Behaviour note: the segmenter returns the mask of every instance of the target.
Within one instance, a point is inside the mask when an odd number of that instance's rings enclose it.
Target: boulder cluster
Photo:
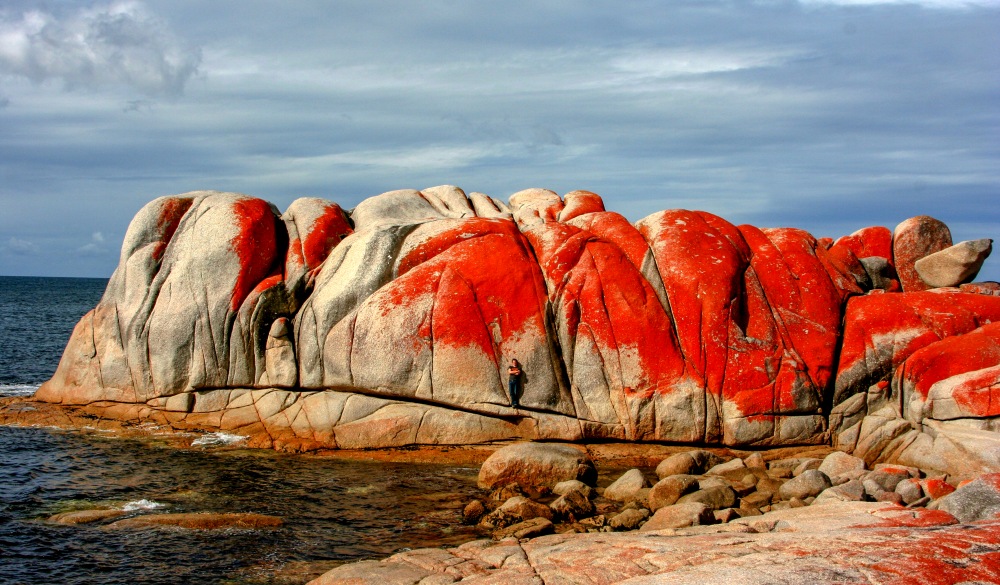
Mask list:
[[[668,209],[631,223],[591,192],[527,189],[503,201],[450,186],[382,193],[349,210],[314,197],[296,200],[282,213],[267,202],[246,195],[205,191],[158,198],[141,209],[128,228],[118,266],[99,305],[78,323],[54,376],[36,392],[36,400],[85,407],[104,418],[152,420],[179,430],[219,430],[247,437],[246,446],[303,451],[531,441],[618,441],[753,447],[830,444],[873,463],[891,462],[972,477],[1000,466],[1000,284],[972,282],[992,247],[991,239],[954,243],[947,225],[926,215],[907,219],[894,228],[867,227],[837,239],[815,237],[799,229],[736,225],[707,212]],[[516,409],[507,393],[507,366],[515,357],[522,365],[523,394]]]
[[[870,470],[862,459],[837,450],[822,458],[798,457],[766,460],[760,451],[743,458],[722,456],[702,448],[677,453],[662,460],[652,472],[633,467],[605,487],[597,487],[595,467],[582,450],[566,445],[523,443],[501,448],[484,463],[479,476],[480,487],[489,490],[488,496],[468,503],[463,518],[497,540],[509,537],[524,538],[554,532],[605,532],[635,530],[650,531],[725,523],[774,511],[840,502],[885,502],[911,508],[937,509],[944,497],[955,491],[957,482],[941,472],[893,464],[877,464]]]
[[[493,537],[451,548],[406,550],[381,561],[371,560],[343,565],[312,581],[310,585],[384,585],[422,583],[598,583],[720,585],[731,583],[990,583],[1000,581],[996,542],[1000,541],[1000,473],[986,474],[974,480],[957,482],[936,472],[895,465],[878,465],[869,470],[861,459],[836,450],[822,458],[798,457],[765,460],[760,452],[729,460],[706,450],[683,451],[662,460],[656,468],[657,482],[650,486],[647,470],[629,469],[604,488],[594,488],[595,469],[583,451],[569,445],[517,444],[499,450],[482,465],[479,482],[490,495],[467,505],[465,516]]]

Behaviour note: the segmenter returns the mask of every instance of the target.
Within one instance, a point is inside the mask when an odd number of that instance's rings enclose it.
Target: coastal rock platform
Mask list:
[[[1000,582],[1000,520],[995,519],[959,524],[952,515],[940,511],[908,510],[892,504],[869,502],[845,502],[778,511],[721,525],[643,532],[582,534],[557,534],[520,541],[516,539],[475,541],[452,549],[425,549],[403,552],[382,561],[366,561],[335,568],[309,585],[446,583],[459,582],[473,584],[502,583],[542,584],[546,583],[731,585],[786,583],[911,583],[915,584],[990,583]]]

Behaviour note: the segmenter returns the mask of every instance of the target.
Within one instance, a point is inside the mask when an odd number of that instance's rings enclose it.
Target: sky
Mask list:
[[[928,214],[949,224],[955,242],[1000,234],[1000,0],[798,0],[403,2],[158,1],[92,2],[3,0],[0,20],[0,275],[110,276],[129,220],[144,204],[158,196],[205,189],[241,192],[267,199],[283,211],[296,197],[319,196],[351,208],[365,198],[390,190],[450,184],[502,198],[529,187],[599,192],[608,208],[634,221],[665,208],[708,210],[736,224],[804,228],[818,237],[838,237],[870,225],[894,226],[910,216]],[[1000,259],[989,258],[979,279],[1000,281]]]

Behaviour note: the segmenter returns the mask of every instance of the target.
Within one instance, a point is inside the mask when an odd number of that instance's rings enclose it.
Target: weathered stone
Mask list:
[[[761,453],[759,452],[755,452],[747,457],[743,459],[744,463],[747,468],[763,469],[767,469],[767,465]]]
[[[694,502],[685,504],[676,504],[659,508],[639,530],[644,532],[714,523],[714,512],[706,505]]]
[[[779,497],[784,500],[788,500],[794,498],[804,499],[808,497],[817,496],[832,485],[828,476],[820,470],[809,470],[794,478],[786,482],[779,488],[778,493]]]
[[[897,484],[894,491],[900,495],[904,504],[908,505],[918,500],[923,497],[923,492],[918,479],[912,478],[901,481]]]
[[[521,539],[544,535],[553,531],[554,525],[549,519],[541,517],[536,517],[496,530],[493,534],[494,540],[502,540],[506,538],[514,538]]]
[[[478,522],[481,517],[485,515],[487,511],[483,503],[478,500],[473,500],[463,508],[463,522],[467,524],[474,524]]]
[[[722,458],[708,451],[702,450],[693,450],[672,455],[661,461],[656,467],[656,475],[661,479],[674,475],[697,475],[703,473],[708,469],[722,462]]]
[[[1000,474],[994,473],[985,475],[961,487],[941,499],[938,509],[951,514],[964,523],[997,518],[1000,513]]]
[[[714,510],[713,515],[716,523],[727,523],[732,521],[741,517],[739,510],[734,508],[727,508],[720,510]]]
[[[611,500],[623,502],[627,501],[640,499],[640,490],[649,487],[647,480],[639,469],[631,469],[618,478],[604,490],[603,497]]]
[[[633,508],[624,510],[620,513],[614,516],[607,523],[615,530],[633,530],[639,528],[642,523],[646,521],[650,516],[650,511],[644,508],[640,509]]]
[[[592,514],[594,510],[593,504],[581,490],[572,490],[558,498],[549,505],[556,517],[580,519]]]
[[[893,261],[904,292],[926,290],[930,287],[920,278],[915,267],[916,261],[952,246],[951,232],[943,222],[928,216],[918,216],[906,220],[897,225],[893,233]]]
[[[830,487],[819,494],[816,498],[815,503],[819,504],[821,503],[838,502],[863,501],[865,494],[865,489],[862,481],[855,479],[836,486]]]
[[[942,479],[934,478],[930,478],[919,481],[924,494],[936,500],[954,492],[955,488]]]
[[[679,498],[692,490],[698,488],[698,479],[691,475],[674,475],[662,479],[653,486],[649,493],[648,500],[649,509],[654,512],[660,508],[666,506],[676,503]]]
[[[562,496],[567,494],[572,491],[580,491],[585,497],[589,498],[593,492],[592,487],[578,480],[568,480],[566,481],[557,483],[552,489],[552,493]]]
[[[718,464],[707,470],[705,475],[712,475],[727,476],[728,474],[737,473],[742,474],[747,468],[743,460],[738,458],[735,458],[727,462]]]
[[[483,517],[480,523],[486,527],[501,528],[535,518],[552,519],[552,511],[548,506],[533,501],[523,496],[516,496],[509,499],[496,509]]]
[[[729,486],[718,486],[710,488],[696,491],[683,496],[677,501],[678,504],[691,503],[701,503],[707,506],[713,511],[734,506],[737,500],[736,494]]]
[[[840,451],[835,451],[826,456],[817,470],[824,474],[829,478],[834,478],[845,474],[852,471],[865,470],[865,462],[861,459]]]
[[[823,461],[822,459],[812,458],[805,458],[793,469],[793,477],[801,475],[804,472],[813,469],[819,469],[819,468]]]
[[[583,450],[573,446],[544,443],[517,443],[500,449],[493,453],[481,466],[478,481],[480,487],[487,489],[513,482],[525,487],[532,486],[552,486],[565,480],[578,480],[592,485],[596,479],[596,471],[592,462]]]
[[[979,272],[983,263],[992,251],[992,239],[978,239],[980,240],[964,241],[919,259],[915,262],[914,267],[919,277],[931,288],[946,287],[956,287],[961,284],[971,282]]]

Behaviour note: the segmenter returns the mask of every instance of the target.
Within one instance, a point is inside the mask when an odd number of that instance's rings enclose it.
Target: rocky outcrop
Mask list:
[[[323,199],[297,199],[283,215],[265,201],[234,193],[198,192],[154,200],[140,211],[128,229],[118,266],[99,305],[77,324],[55,376],[35,394],[38,400],[104,409],[104,416],[160,417],[177,429],[219,429],[247,436],[247,445],[300,450],[484,443],[519,439],[571,441],[606,440],[764,446],[834,443],[871,461],[896,458],[948,470],[959,452],[966,471],[994,466],[1000,453],[993,445],[1000,403],[989,399],[996,384],[990,354],[963,351],[993,344],[990,323],[1000,318],[1000,288],[985,282],[936,289],[920,278],[917,263],[951,249],[951,234],[942,223],[926,216],[905,221],[893,231],[871,226],[832,242],[798,230],[737,226],[706,212],[668,209],[631,224],[591,192],[521,191],[505,202],[444,185],[421,191],[393,191],[366,200],[349,212]],[[510,408],[505,366],[516,357],[523,365],[521,409]],[[934,355],[962,356],[943,364]]]

